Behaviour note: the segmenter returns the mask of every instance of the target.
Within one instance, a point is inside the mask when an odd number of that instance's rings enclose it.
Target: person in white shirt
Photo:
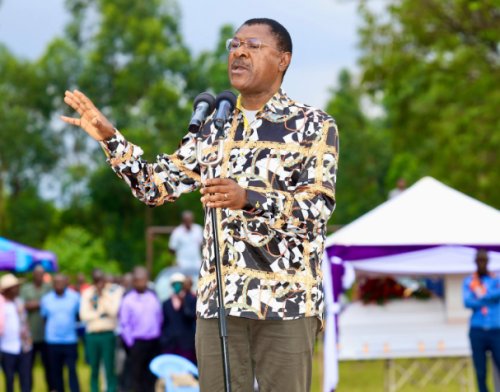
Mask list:
[[[194,222],[194,217],[192,211],[184,211],[182,214],[182,224],[180,225],[172,232],[169,243],[169,248],[171,252],[175,254],[177,265],[182,268],[194,268],[199,269],[202,261],[201,252],[201,248],[203,241],[203,228]]]
[[[4,306],[4,313],[5,319],[1,336],[0,337],[1,364],[5,375],[5,392],[14,392],[14,378],[16,373],[19,375],[20,387],[21,392],[31,392],[32,386],[32,376],[31,372],[32,354],[32,348],[33,348],[26,310],[24,306],[24,302],[19,295],[19,287],[23,282],[11,274],[6,274],[0,278],[0,290],[2,293],[5,301]]]

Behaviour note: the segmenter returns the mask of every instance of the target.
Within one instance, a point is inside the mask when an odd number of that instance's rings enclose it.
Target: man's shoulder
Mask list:
[[[135,294],[135,290],[129,290],[131,291],[124,292],[121,303],[121,306],[128,305],[134,298]]]
[[[71,298],[75,300],[80,300],[81,296],[79,293],[73,290],[69,289],[68,288],[66,294]]]
[[[49,300],[53,298],[54,293],[52,290],[46,293],[41,297],[41,301],[45,301]]]
[[[333,117],[321,109],[298,101],[291,100],[289,104],[290,112],[295,112],[299,118],[304,118],[308,121],[315,121],[319,123],[327,122],[335,125],[336,123]]]
[[[81,292],[81,298],[88,298],[92,297],[95,293],[95,287],[92,285],[90,286]]]

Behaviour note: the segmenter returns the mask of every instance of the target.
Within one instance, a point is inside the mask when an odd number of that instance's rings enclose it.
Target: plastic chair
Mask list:
[[[188,360],[180,356],[171,354],[164,354],[154,358],[149,365],[151,372],[156,375],[156,376],[165,380],[166,392],[199,392],[199,387],[174,387],[171,374],[176,374],[174,375],[190,373],[197,377],[198,377],[198,367]]]

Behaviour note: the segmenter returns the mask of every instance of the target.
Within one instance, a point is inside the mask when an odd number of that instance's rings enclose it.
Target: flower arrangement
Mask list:
[[[360,300],[365,304],[375,304],[382,305],[393,299],[400,299],[410,297],[424,300],[430,298],[432,294],[427,288],[421,285],[415,290],[407,288],[398,282],[394,278],[388,277],[382,278],[367,278],[360,282],[359,289]]]

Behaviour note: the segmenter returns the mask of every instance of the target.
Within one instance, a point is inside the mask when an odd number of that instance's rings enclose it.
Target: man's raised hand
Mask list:
[[[60,116],[64,122],[82,127],[87,133],[97,141],[101,141],[112,137],[115,133],[115,128],[107,119],[93,104],[84,94],[76,90],[74,92],[66,91],[65,94],[64,102],[70,106],[78,112],[81,118],[72,118],[64,116]]]

